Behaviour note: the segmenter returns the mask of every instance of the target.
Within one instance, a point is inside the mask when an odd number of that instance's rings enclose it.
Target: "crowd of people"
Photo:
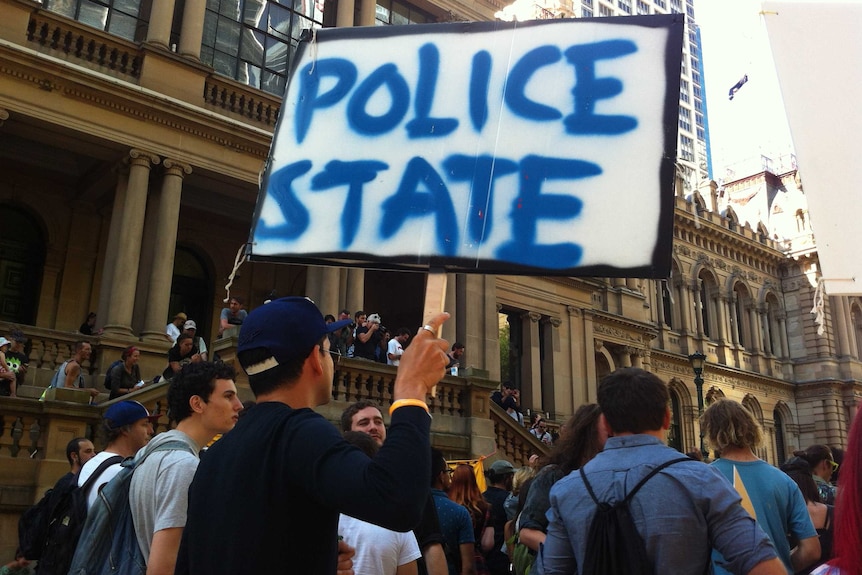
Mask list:
[[[374,341],[376,314],[326,317],[307,298],[281,298],[246,314],[238,338],[238,359],[257,401],[245,411],[237,396],[232,367],[201,357],[185,318],[176,339],[181,355],[169,376],[168,403],[173,429],[153,437],[153,416],[137,401],[117,401],[104,414],[105,450],[96,454],[91,442],[80,438],[67,447],[71,473],[59,481],[88,487],[89,513],[105,513],[97,493],[116,476],[125,457],[140,461],[130,484],[129,501],[138,546],[152,574],[329,573],[366,575],[509,575],[583,573],[594,558],[587,539],[598,509],[624,501],[655,573],[862,574],[862,423],[855,417],[839,474],[838,451],[818,444],[798,452],[778,470],[757,457],[763,434],[755,417],[738,402],[720,398],[705,410],[701,424],[717,458],[709,464],[680,454],[665,443],[671,417],[667,384],[653,374],[638,368],[621,368],[599,381],[596,404],[582,405],[562,427],[548,454],[519,469],[499,458],[479,477],[472,465],[449,461],[430,445],[430,414],[424,398],[464,352],[435,336],[448,314],[439,314],[386,350],[398,362],[388,429],[381,406],[369,401],[356,402],[343,411],[340,431],[313,410],[331,399],[335,357]],[[136,379],[136,349],[129,348],[113,371],[117,387],[126,391]],[[57,379],[75,380],[90,351],[86,343],[58,370]],[[503,409],[520,412],[518,391],[505,383],[493,398]],[[84,528],[71,569],[86,558],[95,535]],[[530,432],[541,442],[549,431],[541,414],[530,421]],[[9,342],[0,338],[0,361],[8,366]],[[24,569],[28,558],[19,556],[11,567]],[[198,359],[180,362],[193,349]]]

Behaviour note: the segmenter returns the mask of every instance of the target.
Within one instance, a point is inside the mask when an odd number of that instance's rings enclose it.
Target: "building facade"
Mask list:
[[[0,320],[62,332],[75,331],[90,311],[97,311],[103,349],[118,350],[132,342],[155,354],[165,352],[164,325],[180,310],[195,319],[204,338],[215,334],[227,283],[252,309],[272,295],[309,295],[328,314],[343,309],[377,311],[390,329],[421,324],[424,276],[418,273],[236,262],[245,243],[291,57],[302,28],[491,19],[503,6],[494,0],[403,3],[397,0],[282,3],[266,0],[150,0],[65,1],[0,0],[0,206],[5,219],[0,229]],[[774,464],[811,443],[842,445],[862,391],[862,303],[856,298],[821,297],[816,250],[796,174],[764,172],[718,187],[707,179],[705,143],[680,146],[672,276],[665,280],[454,275],[448,281],[447,308],[454,313],[443,335],[467,345],[462,366],[518,384],[526,407],[562,421],[584,402],[594,401],[597,379],[619,366],[643,366],[669,381],[673,394],[672,443],[684,451],[699,445],[698,396],[687,357],[698,350],[706,354],[704,398],[731,397],[747,404],[766,428],[769,441],[761,454]],[[678,0],[611,4],[597,0],[568,8],[574,16],[601,15],[684,10]],[[700,91],[681,96],[681,132],[700,142],[697,116]],[[692,26],[683,78],[702,79],[697,57],[697,29]],[[113,358],[106,352],[99,367],[103,370]]]

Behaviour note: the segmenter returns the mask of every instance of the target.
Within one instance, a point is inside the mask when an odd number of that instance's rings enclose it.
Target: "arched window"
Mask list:
[[[46,255],[46,244],[40,223],[28,212],[14,205],[0,204],[0,212],[3,216],[3,222],[0,226],[0,320],[21,324],[35,324],[44,263]]]

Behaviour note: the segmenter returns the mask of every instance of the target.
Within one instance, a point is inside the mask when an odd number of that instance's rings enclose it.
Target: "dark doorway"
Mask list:
[[[0,227],[0,320],[22,324],[34,325],[36,316],[46,250],[44,237],[41,231],[41,227],[34,217],[24,210],[4,203],[0,208],[3,218],[3,223]]]
[[[377,270],[365,270],[364,310],[368,314],[377,313],[381,316],[383,325],[393,333],[402,327],[410,329],[413,335],[423,319],[425,285],[426,273],[411,273]]]
[[[213,280],[202,259],[190,249],[178,245],[176,250],[168,316],[165,320],[168,324],[177,313],[182,312],[197,323],[197,332],[210,347],[212,339],[211,322],[212,314]]]

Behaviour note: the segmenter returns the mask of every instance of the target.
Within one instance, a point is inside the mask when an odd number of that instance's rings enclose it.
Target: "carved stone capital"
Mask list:
[[[555,317],[550,317],[548,320],[551,325],[556,328],[559,328],[562,323],[562,319]]]
[[[542,316],[540,313],[536,312],[528,312],[527,315],[532,322],[536,323],[540,320]]]
[[[9,112],[6,109],[0,108],[0,125],[1,127],[4,123],[10,116]]]
[[[161,162],[159,156],[150,152],[138,149],[130,149],[127,160],[130,165],[134,166],[136,165],[145,167],[149,169],[152,165],[157,165]]]
[[[578,308],[574,306],[566,306],[566,310],[568,314],[574,317],[580,317],[581,315],[581,310]]]
[[[165,169],[165,173],[168,175],[177,176],[183,178],[184,176],[192,173],[192,167],[188,164],[167,158],[165,158],[162,163]]]

